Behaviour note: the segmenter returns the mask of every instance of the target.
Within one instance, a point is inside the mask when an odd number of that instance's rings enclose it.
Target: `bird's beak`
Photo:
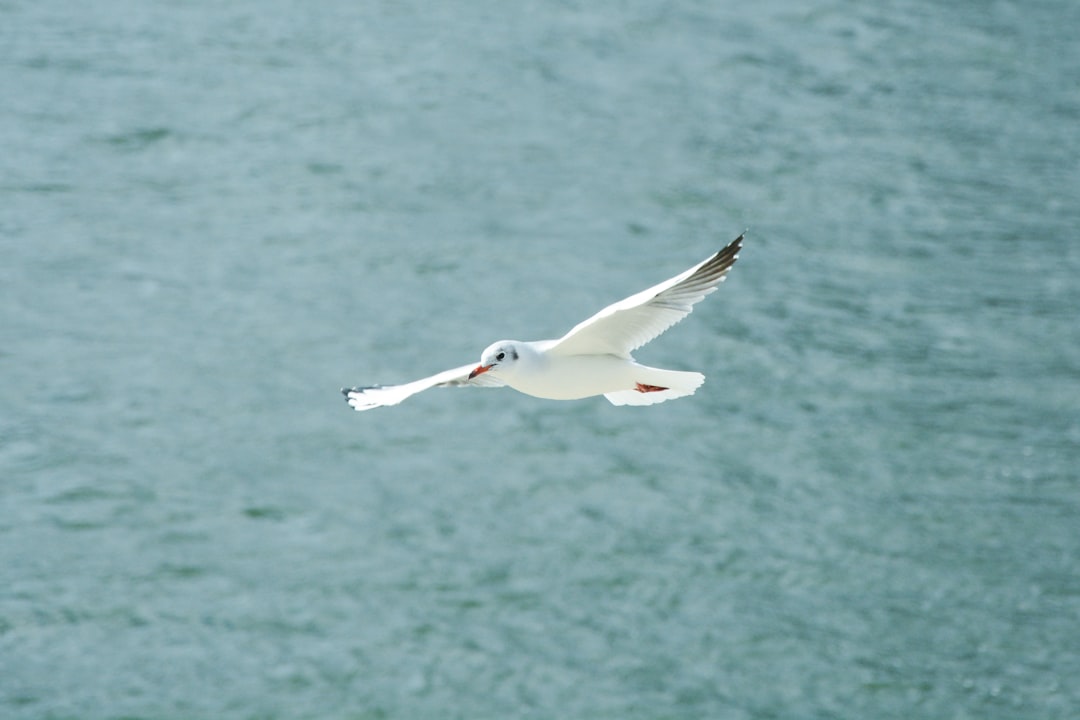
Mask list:
[[[473,370],[469,375],[470,380],[481,374],[482,374],[490,370],[494,365],[480,365]]]

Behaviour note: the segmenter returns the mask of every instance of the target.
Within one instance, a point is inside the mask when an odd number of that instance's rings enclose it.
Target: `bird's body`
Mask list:
[[[604,394],[615,404],[650,404],[686,394],[685,390],[694,391],[705,378],[699,373],[665,370],[641,365],[632,359],[609,354],[565,354],[558,352],[556,340],[530,342],[514,341],[499,341],[494,348],[512,348],[519,358],[500,375],[500,379],[508,386],[522,393],[536,397],[557,400],[572,400]],[[618,402],[611,396],[630,392],[639,402]],[[666,389],[648,392],[636,390],[638,385]]]
[[[558,400],[571,400],[603,395],[615,405],[648,405],[694,393],[705,379],[701,373],[654,368],[637,364],[630,352],[656,337],[691,312],[693,305],[718,288],[736,260],[744,237],[740,236],[722,250],[683,273],[601,310],[559,339],[536,341],[499,340],[483,351],[479,365],[466,365],[403,385],[360,387],[342,390],[350,406],[359,411],[398,403],[416,393],[435,386],[506,386],[535,397]]]

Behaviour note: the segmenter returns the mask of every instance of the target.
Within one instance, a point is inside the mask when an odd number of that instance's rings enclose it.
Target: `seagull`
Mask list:
[[[535,341],[500,340],[485,348],[477,366],[472,363],[404,384],[386,386],[376,385],[341,389],[349,405],[358,411],[396,404],[428,388],[468,386],[491,387],[508,386],[524,394],[546,399],[571,400],[602,395],[614,405],[649,405],[693,394],[705,379],[701,373],[654,368],[638,364],[630,353],[652,340],[688,315],[695,304],[716,290],[736,262],[745,235],[741,235],[714,255],[676,276],[607,307],[577,325],[559,339]]]

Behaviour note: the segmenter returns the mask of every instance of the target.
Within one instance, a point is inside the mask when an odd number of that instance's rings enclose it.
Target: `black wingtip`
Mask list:
[[[721,271],[725,271],[731,267],[738,258],[738,254],[742,248],[742,244],[745,238],[745,231],[715,254],[709,265]]]

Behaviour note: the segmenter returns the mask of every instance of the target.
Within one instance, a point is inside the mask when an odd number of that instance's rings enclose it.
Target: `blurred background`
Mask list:
[[[1080,285],[1080,40],[1080,5],[1066,0],[972,2],[548,3],[161,2],[41,3],[5,0],[0,3],[0,708],[3,718],[1069,718],[1080,705]],[[637,358],[709,377],[695,396],[647,408],[613,407],[601,398],[557,404],[501,390],[433,390],[398,406],[357,415],[340,398],[341,385],[404,382],[473,360],[493,339],[556,337],[601,307],[690,267],[748,228],[746,247],[725,285]]]

